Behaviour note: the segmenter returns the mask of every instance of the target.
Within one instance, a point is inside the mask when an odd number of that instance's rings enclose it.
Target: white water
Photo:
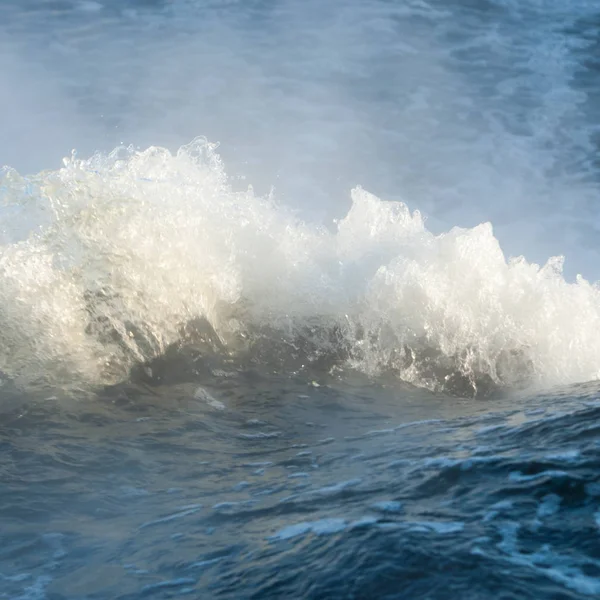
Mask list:
[[[25,178],[6,168],[0,182],[3,205],[0,223],[4,238],[0,253],[0,367],[7,376],[26,382],[44,377],[64,379],[66,375],[94,383],[123,378],[132,364],[160,355],[168,345],[180,340],[187,323],[204,317],[230,352],[238,352],[262,339],[293,351],[306,346],[306,360],[341,352],[342,363],[372,374],[391,368],[402,379],[434,389],[444,388],[459,372],[473,389],[484,379],[501,386],[563,384],[597,378],[600,362],[600,290],[580,277],[574,284],[563,280],[560,258],[552,258],[542,268],[521,258],[507,260],[488,222],[471,229],[456,228],[437,236],[428,231],[420,214],[401,203],[381,200],[359,188],[352,189],[352,208],[332,230],[302,222],[272,197],[257,197],[252,190],[234,192],[213,146],[199,139],[175,153],[156,147],[141,152],[123,148],[87,160],[67,159],[62,169]]]

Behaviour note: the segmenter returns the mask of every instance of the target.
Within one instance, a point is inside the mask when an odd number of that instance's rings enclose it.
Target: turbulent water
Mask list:
[[[600,307],[598,125],[600,13],[593,2],[548,0],[310,1],[13,1],[0,5],[0,165],[0,292],[0,598],[29,600],[174,598],[586,598],[600,596]]]

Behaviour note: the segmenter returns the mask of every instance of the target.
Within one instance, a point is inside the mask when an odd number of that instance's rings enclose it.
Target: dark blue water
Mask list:
[[[447,599],[593,598],[600,595],[600,306],[598,259],[598,12],[594,2],[554,0],[309,2],[34,0],[0,5],[0,165],[0,287],[0,598],[29,600],[174,598]]]
[[[585,598],[598,594],[599,455],[597,385],[542,395],[489,403],[438,397],[387,382],[329,380],[317,388],[297,378],[247,373],[203,380],[205,392],[195,394],[197,383],[148,388],[129,385],[99,393],[93,402],[41,399],[3,417],[2,588],[6,598],[126,598],[178,596],[240,598],[407,598],[418,597]],[[207,405],[203,394],[212,394],[227,406],[223,411]]]

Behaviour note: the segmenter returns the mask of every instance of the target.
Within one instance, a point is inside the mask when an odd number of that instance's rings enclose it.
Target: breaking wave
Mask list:
[[[333,230],[304,222],[270,196],[258,197],[252,190],[234,191],[213,145],[200,138],[172,153],[162,148],[118,148],[108,155],[98,154],[87,160],[65,159],[63,168],[25,177],[6,167],[0,173],[0,371],[22,385],[41,380],[110,383],[127,378],[135,365],[145,365],[175,348],[208,343],[212,352],[234,360],[245,359],[282,369],[351,368],[375,375],[385,372],[416,385],[462,395],[482,394],[494,389],[572,383],[598,378],[600,361],[600,290],[582,278],[571,284],[562,277],[562,257],[553,257],[542,268],[521,258],[506,259],[489,223],[436,235],[428,231],[419,211],[411,212],[403,202],[384,202],[361,188],[351,190],[352,208]]]

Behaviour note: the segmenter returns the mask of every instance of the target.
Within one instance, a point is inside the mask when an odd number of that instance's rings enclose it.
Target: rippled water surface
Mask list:
[[[324,380],[319,384],[295,378],[238,372],[203,378],[204,387],[188,383],[150,388],[130,385],[100,392],[92,404],[58,398],[41,399],[2,417],[2,505],[2,592],[6,598],[125,598],[178,596],[239,598],[302,597],[312,598],[507,597],[593,598],[598,592],[599,451],[597,385],[536,397],[481,403],[442,398],[383,382]]]

